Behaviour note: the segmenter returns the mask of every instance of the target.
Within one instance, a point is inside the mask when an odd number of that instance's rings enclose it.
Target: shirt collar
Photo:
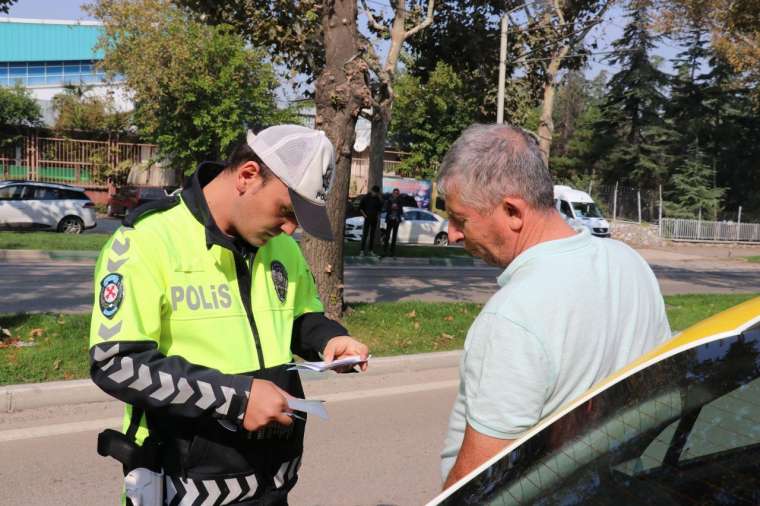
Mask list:
[[[230,237],[219,229],[210,211],[202,189],[223,171],[227,165],[220,162],[206,161],[201,163],[182,189],[182,197],[191,213],[205,228],[206,245],[209,250],[215,244],[245,256],[258,250],[238,236]]]
[[[527,249],[518,255],[507,267],[497,279],[499,286],[504,287],[514,275],[519,270],[534,259],[540,256],[567,252],[584,247],[590,244],[591,236],[589,229],[583,228],[582,231],[570,237],[542,242]]]

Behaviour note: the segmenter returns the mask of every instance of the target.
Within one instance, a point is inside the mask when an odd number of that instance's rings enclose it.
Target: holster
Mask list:
[[[145,439],[142,445],[139,445],[128,436],[118,431],[111,429],[106,429],[98,435],[97,451],[99,455],[113,457],[123,465],[124,473],[126,475],[131,471],[138,468],[146,468],[155,472],[161,472],[162,467],[161,460],[160,445],[152,440],[150,436]]]

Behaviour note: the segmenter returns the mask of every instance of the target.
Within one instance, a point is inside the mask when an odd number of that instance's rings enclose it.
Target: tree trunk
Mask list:
[[[322,20],[326,62],[315,86],[316,128],[324,130],[336,150],[335,179],[327,200],[327,210],[332,226],[334,242],[322,241],[307,235],[301,240],[301,246],[314,275],[325,312],[330,318],[340,318],[343,310],[343,292],[344,272],[343,251],[344,225],[356,121],[361,109],[369,104],[370,93],[367,81],[367,65],[360,57],[356,3],[350,0],[324,0]]]
[[[550,153],[554,130],[553,115],[553,110],[556,93],[556,80],[562,61],[570,50],[569,46],[563,46],[559,52],[554,54],[547,69],[542,108],[538,130],[539,144],[543,160],[548,167]]]
[[[384,163],[384,156],[387,133],[391,112],[391,104],[390,101],[380,106],[372,118],[371,127],[370,159],[367,190],[369,191],[376,184],[382,191],[383,185]]]

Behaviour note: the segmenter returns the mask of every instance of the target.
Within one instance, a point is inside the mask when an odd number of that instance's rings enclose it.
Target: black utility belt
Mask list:
[[[152,440],[151,437],[147,437],[141,446],[126,435],[118,431],[111,429],[106,429],[98,435],[98,439],[97,450],[99,455],[113,457],[123,465],[125,474],[137,468],[146,468],[155,472],[161,472],[162,467],[160,449],[160,445]]]

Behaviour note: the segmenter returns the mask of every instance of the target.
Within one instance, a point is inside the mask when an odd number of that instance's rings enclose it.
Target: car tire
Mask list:
[[[434,244],[438,246],[448,246],[449,242],[448,241],[448,234],[445,232],[441,232],[436,236],[434,240]]]
[[[78,217],[74,216],[65,216],[59,223],[57,228],[58,232],[65,233],[76,234],[80,234],[84,229],[84,224],[83,220]]]

